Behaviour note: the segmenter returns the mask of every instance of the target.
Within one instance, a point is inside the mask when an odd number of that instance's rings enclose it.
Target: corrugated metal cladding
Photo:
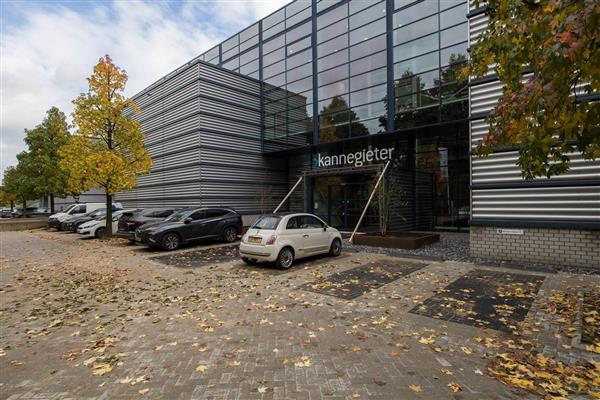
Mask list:
[[[471,183],[472,219],[475,224],[478,220],[507,222],[532,221],[542,221],[551,224],[557,222],[585,223],[585,226],[600,224],[600,161],[584,161],[579,154],[571,154],[571,168],[566,174],[550,178],[539,178],[530,183],[521,177],[520,170],[516,163],[518,155],[516,151],[495,152],[486,158],[471,157]],[[470,88],[470,131],[472,148],[488,133],[488,126],[484,118],[493,109],[502,93],[502,86],[498,80],[478,84],[474,82]],[[475,45],[479,36],[487,25],[488,17],[482,13],[469,17],[469,30],[470,46]],[[472,2],[471,11],[475,8]]]
[[[145,144],[153,159],[153,164],[150,174],[139,177],[135,190],[117,194],[115,199],[127,207],[190,206],[230,206],[242,212],[254,213],[264,209],[273,209],[278,199],[282,198],[288,189],[286,160],[262,157],[260,85],[257,81],[199,61],[195,61],[151,86],[133,98],[141,109],[138,114],[128,113],[140,121],[145,137]]]

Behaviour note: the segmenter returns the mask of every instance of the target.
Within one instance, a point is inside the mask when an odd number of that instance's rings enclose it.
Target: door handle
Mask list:
[[[308,238],[309,236],[310,235],[306,234],[302,236],[305,238]]]

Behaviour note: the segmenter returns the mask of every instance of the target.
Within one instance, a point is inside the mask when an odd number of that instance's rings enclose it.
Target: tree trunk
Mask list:
[[[107,192],[106,195],[106,216],[105,237],[109,239],[112,235],[112,195]]]
[[[23,204],[22,217],[25,218],[26,216],[26,199],[23,199]]]
[[[53,192],[51,195],[50,193],[50,202],[51,214],[54,214],[55,212],[54,196]]]

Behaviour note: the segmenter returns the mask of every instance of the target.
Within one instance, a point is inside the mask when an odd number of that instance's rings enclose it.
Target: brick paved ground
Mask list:
[[[195,267],[198,247],[180,250],[173,264],[152,259],[162,253],[116,241],[81,240],[72,234],[39,231],[1,233],[0,398],[11,399],[324,399],[522,399],[537,397],[487,377],[486,342],[511,339],[508,333],[444,320],[442,312],[430,317],[409,312],[469,272],[483,268],[472,264],[395,258],[377,254],[348,254],[342,257],[311,259],[284,273],[265,266],[250,268],[238,260],[211,262]],[[579,346],[563,346],[566,340],[552,323],[536,323],[549,296],[562,289],[575,293],[598,289],[599,276],[530,273],[544,278],[527,318],[540,328],[527,333],[543,343],[544,351],[569,360],[590,359],[594,354]],[[328,283],[327,278],[364,265],[372,277],[384,263],[386,271],[393,264],[422,263],[414,272],[393,274],[391,282],[351,299],[327,295],[322,288],[341,282]],[[496,272],[516,272],[489,267]],[[357,281],[347,282],[355,291]],[[320,285],[305,291],[307,284]],[[332,293],[345,290],[339,286]]]

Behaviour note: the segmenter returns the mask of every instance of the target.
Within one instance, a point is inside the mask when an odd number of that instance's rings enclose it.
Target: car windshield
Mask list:
[[[66,213],[68,213],[74,208],[78,206],[78,204],[73,204],[63,211],[61,212]]]
[[[183,220],[192,214],[193,210],[181,210],[175,212],[165,219],[165,221],[169,221],[178,222]]]
[[[261,216],[252,226],[253,229],[267,229],[272,230],[276,229],[281,219],[281,217],[275,216]]]

